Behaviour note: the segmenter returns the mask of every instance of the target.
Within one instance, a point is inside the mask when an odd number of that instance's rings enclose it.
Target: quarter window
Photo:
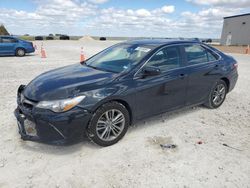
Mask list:
[[[160,68],[161,71],[171,70],[172,69],[180,67],[180,59],[181,61],[180,55],[179,48],[175,46],[171,47],[167,47],[157,52],[149,61],[146,65],[147,66],[152,66]]]
[[[199,45],[187,45],[185,46],[184,47],[187,56],[187,60],[189,65],[196,64],[204,63],[209,62],[216,61],[217,59],[218,58],[206,49]]]
[[[209,52],[207,52],[209,62],[215,61],[219,58],[213,54]]]

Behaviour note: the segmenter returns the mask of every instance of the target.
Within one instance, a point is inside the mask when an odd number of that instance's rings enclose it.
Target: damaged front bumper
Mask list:
[[[36,102],[25,98],[22,94],[23,87],[22,89],[18,88],[18,93],[17,102],[18,106],[14,113],[17,120],[18,127],[20,136],[23,140],[27,140],[47,143],[58,144],[62,144],[72,140],[77,139],[84,135],[86,128],[91,117],[91,113],[84,109],[79,107],[76,107],[66,112],[60,113],[56,113],[49,110],[36,108]]]
[[[38,134],[34,134],[36,131],[34,126],[32,130],[29,131],[27,128],[25,128],[25,121],[27,120],[25,116],[26,115],[21,114],[19,110],[17,108],[14,112],[14,114],[17,120],[18,130],[19,128],[19,134],[21,135],[21,139],[25,140],[38,141],[41,139],[36,135]],[[32,134],[29,135],[31,132],[32,131],[32,132]],[[29,132],[29,133],[28,133],[27,132],[28,130]]]

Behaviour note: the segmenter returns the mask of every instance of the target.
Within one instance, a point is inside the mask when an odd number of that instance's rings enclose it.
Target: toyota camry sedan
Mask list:
[[[114,45],[106,49],[83,62],[49,71],[38,76],[27,85],[20,85],[17,94],[17,108],[15,112],[20,134],[22,139],[50,143],[64,143],[79,137],[87,135],[90,140],[101,146],[109,146],[118,142],[126,133],[129,126],[139,120],[155,115],[187,106],[204,105],[209,108],[214,109],[222,105],[227,95],[234,87],[238,78],[237,63],[231,56],[226,55],[210,46],[199,42],[162,40],[141,40],[137,41],[130,41]]]

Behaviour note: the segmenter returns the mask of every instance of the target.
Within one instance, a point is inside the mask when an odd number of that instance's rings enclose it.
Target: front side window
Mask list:
[[[176,46],[172,46],[174,47],[167,47],[159,51],[150,59],[146,65],[147,66],[153,66],[158,68],[162,71],[165,71],[180,67],[181,56],[180,55],[179,48]]]
[[[188,63],[189,65],[196,64],[204,63],[209,62],[216,61],[217,59],[218,58],[206,49],[199,45],[185,45],[184,48],[187,58]]]
[[[117,73],[130,70],[142,60],[152,49],[152,47],[148,46],[139,45],[131,44],[119,44],[104,50],[104,51],[89,59],[85,62],[87,66],[107,71],[109,71]]]

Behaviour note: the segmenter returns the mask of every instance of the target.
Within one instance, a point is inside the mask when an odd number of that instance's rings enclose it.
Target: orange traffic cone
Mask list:
[[[250,54],[250,46],[248,45],[245,51],[245,54]]]
[[[46,58],[47,56],[46,57],[46,52],[44,48],[43,47],[43,43],[41,46],[41,58]]]
[[[85,61],[84,50],[83,52],[83,47],[81,47],[80,61],[80,62],[84,62]]]

